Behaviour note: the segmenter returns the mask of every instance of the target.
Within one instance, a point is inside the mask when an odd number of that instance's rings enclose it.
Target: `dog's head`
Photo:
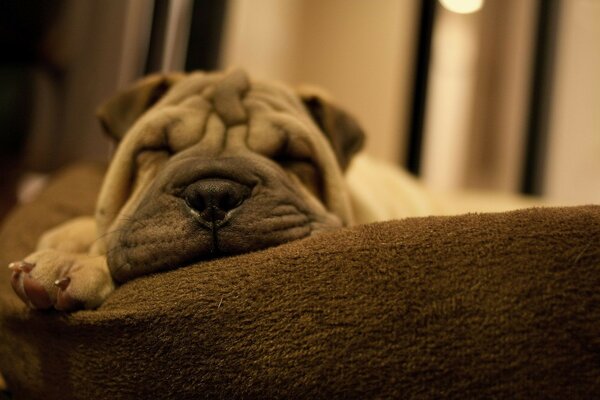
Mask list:
[[[99,196],[96,214],[99,230],[112,274],[117,281],[124,281],[140,275],[223,255],[239,254],[280,244],[305,237],[317,232],[349,224],[352,220],[350,206],[342,175],[351,157],[362,145],[363,132],[350,116],[320,96],[299,93],[277,84],[251,81],[242,70],[235,70],[224,73],[208,73],[174,74],[148,77],[113,98],[100,108],[99,115],[105,130],[119,142]]]

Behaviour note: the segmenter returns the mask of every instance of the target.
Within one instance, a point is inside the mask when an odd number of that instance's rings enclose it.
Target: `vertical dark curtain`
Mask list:
[[[193,0],[191,22],[185,66],[186,71],[202,69],[203,70],[215,70],[218,66],[222,37],[228,2],[224,0]],[[164,48],[170,0],[155,0],[149,49],[145,72],[152,73],[160,70],[164,53]]]
[[[185,68],[188,71],[201,69],[202,70],[213,70],[219,68],[219,61],[221,45],[227,8],[227,0],[194,0],[192,16]]]
[[[431,46],[437,0],[423,0],[421,6],[417,48],[415,56],[414,79],[412,107],[412,111],[410,119],[409,133],[406,157],[406,168],[415,175],[419,175],[421,163],[421,154],[423,139],[423,127],[425,118],[426,106],[426,97],[429,74],[429,68],[431,53]]]
[[[557,35],[560,0],[538,0],[538,12],[535,42],[535,52],[531,75],[531,87],[529,107],[529,119],[527,123],[525,156],[522,183],[521,188],[523,193],[539,195],[543,192],[543,179],[545,167],[545,157],[547,150],[547,144],[549,117],[549,113],[551,102],[554,60]]]

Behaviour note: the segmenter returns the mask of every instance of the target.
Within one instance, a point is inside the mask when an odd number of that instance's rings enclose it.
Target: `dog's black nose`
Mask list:
[[[199,214],[204,221],[211,223],[216,223],[224,220],[228,212],[240,206],[244,200],[248,198],[251,192],[249,187],[227,179],[202,179],[192,184],[185,189],[183,193],[183,197],[189,207]]]

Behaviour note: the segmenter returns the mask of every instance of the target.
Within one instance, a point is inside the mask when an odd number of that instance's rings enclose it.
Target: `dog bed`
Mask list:
[[[503,213],[417,218],[351,227],[251,254],[210,261],[130,281],[119,288],[98,310],[69,313],[29,311],[10,290],[8,270],[0,274],[0,369],[15,399],[274,398],[594,398],[600,389],[600,205],[568,208],[539,208]],[[6,220],[0,234],[0,261],[5,265],[30,253],[40,233],[63,220],[92,212],[103,171],[99,166],[76,166],[58,174],[35,202],[19,207]]]

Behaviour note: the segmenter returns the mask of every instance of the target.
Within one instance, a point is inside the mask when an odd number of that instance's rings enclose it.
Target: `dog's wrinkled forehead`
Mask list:
[[[185,105],[187,100],[189,105],[199,100],[209,102],[213,109],[227,126],[231,126],[246,123],[249,117],[247,107],[253,108],[252,103],[262,101],[268,103],[272,106],[282,109],[302,111],[302,106],[298,98],[287,87],[259,82],[252,82],[243,70],[237,69],[229,72],[208,74],[200,72],[193,73],[183,78],[173,86],[167,94],[156,105]]]
[[[193,73],[181,79],[135,123],[125,140],[138,142],[139,148],[167,146],[174,154],[192,146],[200,147],[205,157],[244,148],[271,158],[284,150],[286,156],[299,157],[310,157],[327,151],[329,144],[318,128],[297,95],[287,88],[273,83],[251,82],[245,72],[238,70],[223,73]],[[328,159],[334,154],[320,154]]]

